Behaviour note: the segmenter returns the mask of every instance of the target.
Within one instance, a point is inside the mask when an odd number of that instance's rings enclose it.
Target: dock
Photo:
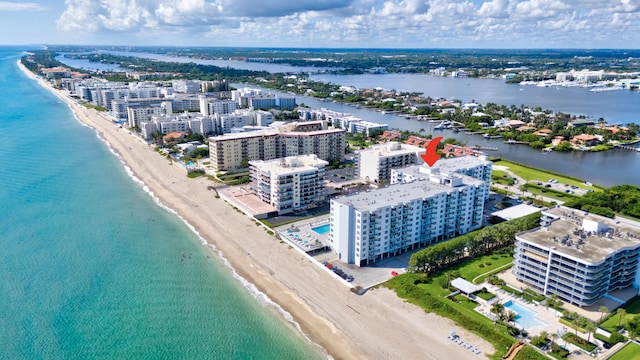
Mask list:
[[[499,149],[497,147],[483,146],[475,145],[471,148],[478,150],[496,151]]]
[[[640,148],[638,147],[631,146],[625,145],[617,145],[616,148],[619,148],[624,150],[631,151],[640,152]]]
[[[528,146],[529,142],[523,141],[518,141],[511,139],[510,140],[504,141],[504,143],[511,144],[527,144]]]

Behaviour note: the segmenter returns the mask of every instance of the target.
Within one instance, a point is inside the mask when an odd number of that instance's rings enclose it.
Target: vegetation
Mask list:
[[[500,184],[508,186],[511,186],[515,184],[515,181],[511,175],[503,171],[494,169],[492,172],[491,181]]]
[[[608,337],[601,334],[594,334],[594,338],[598,339],[606,344],[610,347],[611,347],[616,344],[625,340],[626,338],[621,334],[617,332],[614,332]]]
[[[575,345],[588,352],[590,352],[597,348],[597,345],[594,344],[572,333],[568,332],[564,334],[562,338],[566,341]]]
[[[640,352],[640,344],[633,342],[629,342],[612,356],[607,359],[612,360],[632,360],[637,359],[637,356]]]
[[[588,193],[581,197],[565,203],[566,206],[575,208],[609,217],[613,217],[617,213],[638,219],[640,219],[640,187],[629,185],[619,185],[606,189],[601,192]]]
[[[499,159],[494,160],[494,164],[504,166],[506,167],[517,176],[522,178],[527,181],[534,181],[547,182],[552,179],[556,179],[560,183],[577,186],[582,189],[598,191],[598,190],[603,189],[596,185],[589,186],[585,184],[584,180],[546,170],[541,169],[507,160]]]
[[[497,349],[508,349],[514,341],[509,333],[508,328],[505,324],[492,324],[490,320],[476,311],[444,297],[450,290],[442,288],[439,284],[444,274],[434,275],[427,278],[425,274],[406,273],[393,278],[383,285],[397,292],[398,296],[430,312],[452,319],[459,325],[489,341]],[[500,359],[502,355],[499,351],[491,357],[495,359]]]
[[[430,273],[440,271],[448,268],[463,260],[477,257],[494,252],[499,249],[511,247],[516,233],[522,231],[535,228],[539,225],[539,213],[535,213],[528,216],[481,229],[447,241],[439,243],[416,252],[411,256],[408,269],[413,272],[419,272]]]
[[[529,346],[524,346],[519,352],[514,359],[515,360],[545,360],[548,358],[547,357],[537,351],[536,350]]]

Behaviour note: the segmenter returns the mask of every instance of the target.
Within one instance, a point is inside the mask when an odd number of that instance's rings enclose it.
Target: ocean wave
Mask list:
[[[127,176],[143,189],[143,191],[149,195],[157,206],[178,217],[187,227],[192,233],[196,235],[202,245],[207,246],[222,262],[231,273],[233,278],[237,280],[252,296],[259,304],[274,308],[280,316],[293,325],[300,334],[310,343],[322,351],[328,360],[333,360],[333,357],[327,353],[325,349],[318,344],[314,343],[303,331],[298,322],[296,322],[292,315],[278,304],[270,299],[267,294],[261,291],[252,283],[237,273],[229,260],[224,256],[223,252],[213,245],[208,243],[200,234],[195,227],[191,224],[176,211],[162,202],[146,184],[143,180],[136,176],[132,169],[126,163],[119,152],[115,149],[110,144],[97,129],[93,128],[98,139],[105,143],[110,153],[114,155],[123,166]],[[85,126],[91,127],[80,121],[74,109],[69,105],[73,113],[76,120]]]

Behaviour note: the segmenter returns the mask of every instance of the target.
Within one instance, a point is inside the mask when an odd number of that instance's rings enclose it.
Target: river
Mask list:
[[[365,88],[382,87],[386,89],[422,92],[425,96],[454,98],[466,101],[491,102],[508,105],[529,105],[576,114],[585,114],[596,118],[603,117],[611,123],[617,122],[626,123],[633,122],[640,123],[640,93],[635,91],[619,91],[592,93],[584,88],[545,88],[507,84],[500,80],[467,78],[450,78],[419,74],[387,74],[383,75],[313,75],[312,79]],[[366,120],[388,124],[392,128],[415,131],[423,130],[436,136],[453,137],[464,142],[469,146],[477,145],[498,148],[494,151],[487,151],[488,156],[503,156],[507,159],[577,177],[593,183],[608,186],[623,184],[640,185],[640,152],[617,150],[595,153],[574,152],[570,153],[543,153],[523,145],[507,145],[500,139],[490,140],[478,135],[468,135],[462,132],[456,133],[450,130],[433,130],[434,123],[412,120],[392,114],[386,114],[366,109],[358,109],[349,105],[322,101],[312,97],[297,95],[297,102],[316,108],[324,107],[336,111],[350,113]],[[110,52],[121,55],[148,57],[164,61],[189,61],[213,65],[234,67],[244,65],[243,69],[274,71],[276,66],[286,72],[300,68],[288,65],[257,63],[223,60],[203,60],[171,57],[164,55],[124,52]],[[74,67],[95,68],[95,64],[84,60],[75,60]],[[66,58],[58,58],[63,62],[70,64]],[[239,87],[246,85],[234,84]]]

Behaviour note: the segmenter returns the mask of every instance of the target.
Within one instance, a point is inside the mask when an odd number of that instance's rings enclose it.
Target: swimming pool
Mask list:
[[[311,228],[311,230],[317,233],[317,234],[322,235],[328,233],[330,230],[330,224],[326,224],[320,226]]]
[[[517,316],[515,322],[521,326],[526,329],[537,326],[539,327],[543,327],[547,325],[544,321],[539,320],[535,317],[537,312],[533,311],[510,300],[504,303],[505,308],[512,311],[516,312]]]

